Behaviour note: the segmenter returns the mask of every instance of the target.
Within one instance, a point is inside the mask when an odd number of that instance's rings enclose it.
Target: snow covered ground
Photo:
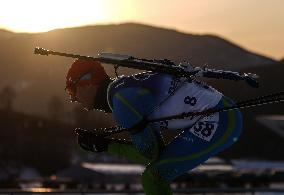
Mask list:
[[[275,169],[279,170],[284,171],[284,162],[280,161],[274,161],[256,160],[233,160],[232,162],[235,170],[242,170],[246,169],[255,170],[260,170]]]

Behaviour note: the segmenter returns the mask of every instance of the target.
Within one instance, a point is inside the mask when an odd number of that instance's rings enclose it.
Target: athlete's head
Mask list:
[[[73,63],[68,71],[66,78],[66,89],[70,97],[71,101],[77,101],[82,104],[85,108],[89,110],[93,108],[94,107],[95,99],[99,85],[106,79],[109,78],[104,69],[100,63],[96,61],[78,59],[73,62]]]

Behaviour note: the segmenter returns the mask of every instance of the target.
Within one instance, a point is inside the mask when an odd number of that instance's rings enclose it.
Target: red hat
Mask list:
[[[103,67],[99,62],[91,60],[78,59],[73,62],[73,63],[68,71],[66,78],[66,88],[68,91],[70,95],[75,95],[77,86],[92,85],[97,85],[99,84],[108,77]]]

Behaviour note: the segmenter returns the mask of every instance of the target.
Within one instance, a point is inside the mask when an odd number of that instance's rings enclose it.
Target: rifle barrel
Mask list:
[[[60,52],[49,50],[42,48],[36,47],[34,51],[34,54],[43,55],[54,55],[67,57],[76,58],[91,60],[99,60],[99,58],[88,56],[84,56],[76,54],[72,54],[68,53]]]

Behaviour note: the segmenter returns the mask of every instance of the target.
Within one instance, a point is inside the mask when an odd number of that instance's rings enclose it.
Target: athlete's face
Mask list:
[[[95,101],[95,97],[97,93],[98,87],[97,85],[86,85],[84,86],[78,86],[76,90],[75,101],[76,101],[82,104],[82,105],[85,109],[89,110],[93,109]]]

